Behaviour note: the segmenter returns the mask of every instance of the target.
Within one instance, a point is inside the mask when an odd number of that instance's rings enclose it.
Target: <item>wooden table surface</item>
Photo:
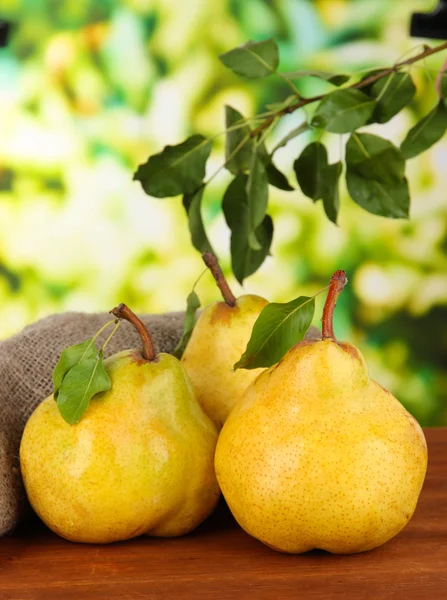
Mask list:
[[[259,600],[286,600],[298,598],[380,600],[447,599],[447,428],[425,430],[429,449],[429,464],[427,476],[415,515],[403,532],[382,547],[366,553],[348,556],[338,556],[319,551],[294,556],[277,553],[251,538],[240,529],[222,502],[212,517],[194,533],[182,538],[164,540],[143,538],[107,546],[73,544],[59,538],[40,524],[0,541],[0,600],[7,600],[135,600],[172,600],[196,598],[200,600],[232,600],[236,598]]]

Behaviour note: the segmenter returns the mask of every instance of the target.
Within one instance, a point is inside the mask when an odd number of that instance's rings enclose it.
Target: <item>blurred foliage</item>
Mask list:
[[[16,23],[10,45],[0,53],[0,336],[7,337],[45,314],[67,310],[107,310],[123,300],[137,311],[183,310],[188,292],[203,267],[199,256],[191,245],[181,198],[162,200],[147,197],[132,177],[135,166],[167,144],[176,144],[195,131],[210,136],[224,129],[224,103],[230,103],[248,116],[289,95],[281,78],[246,83],[226,70],[216,56],[243,42],[274,36],[280,45],[282,71],[310,68],[344,72],[388,65],[422,42],[408,37],[410,12],[430,9],[425,0],[391,3],[387,0],[212,0],[65,0],[1,0],[0,17]],[[351,280],[337,308],[336,333],[362,348],[375,378],[392,391],[424,425],[446,424],[447,354],[447,168],[447,140],[443,140],[427,153],[408,163],[412,204],[410,221],[393,221],[368,214],[353,203],[343,190],[340,228],[326,220],[321,203],[315,205],[298,191],[289,194],[272,188],[271,212],[276,226],[271,256],[244,287],[278,302],[313,293],[325,285],[334,269],[345,268]],[[368,129],[400,143],[416,118],[429,111],[435,102],[433,78],[444,57],[438,56],[411,71],[419,90],[408,109],[388,123]],[[204,199],[205,218],[212,243],[227,270],[229,262],[229,233],[218,209],[229,175],[221,172],[214,180]],[[310,139],[306,133],[277,151],[277,165],[291,175],[293,161]],[[218,297],[211,277],[203,277],[197,289],[203,304]],[[331,161],[339,159],[347,136],[330,135],[327,139]],[[279,124],[273,136],[275,142],[303,119],[295,113]],[[327,90],[327,83],[309,79],[300,84],[303,95]],[[211,171],[217,169],[224,156],[223,138],[218,138]],[[236,294],[241,288],[231,279]],[[322,314],[320,300],[315,314]]]

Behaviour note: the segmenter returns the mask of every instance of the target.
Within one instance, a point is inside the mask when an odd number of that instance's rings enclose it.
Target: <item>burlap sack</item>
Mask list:
[[[0,343],[0,537],[13,530],[19,521],[29,510],[20,475],[18,456],[21,436],[26,422],[38,403],[52,393],[52,372],[62,351],[66,347],[80,342],[94,335],[104,323],[112,318],[108,313],[98,314],[66,313],[49,317],[27,327],[22,332],[7,340]],[[180,338],[183,327],[183,313],[171,313],[164,315],[146,315],[141,318],[150,330],[157,351],[172,352]],[[106,356],[128,348],[141,347],[139,336],[130,324],[123,322],[106,348]],[[107,329],[98,339],[98,343],[104,340],[111,329]]]

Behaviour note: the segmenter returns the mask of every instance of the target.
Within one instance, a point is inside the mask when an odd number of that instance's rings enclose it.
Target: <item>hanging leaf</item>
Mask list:
[[[311,130],[311,126],[307,122],[303,122],[298,126],[290,131],[285,137],[281,139],[271,151],[272,156],[276,151],[282,147],[286,146],[287,143],[296,137],[305,132]]]
[[[92,397],[98,393],[110,389],[111,385],[111,381],[103,365],[103,354],[102,351],[94,358],[90,358],[81,362],[70,369],[64,378],[60,387],[57,402],[60,413],[63,418],[68,424],[77,424],[87,408]]]
[[[248,238],[250,248],[254,250],[262,250],[261,242],[256,238],[256,231],[264,220],[268,204],[268,181],[265,168],[257,152],[255,150],[252,154],[252,159],[246,187],[246,191],[248,200],[249,220],[249,231]]]
[[[272,38],[259,42],[250,41],[219,56],[222,63],[228,68],[238,75],[248,78],[263,78],[276,71],[279,64],[279,51],[276,43]]]
[[[348,191],[353,200],[360,206],[369,212],[377,215],[392,218],[408,218],[410,201],[407,179],[397,184],[386,184],[359,176],[353,171],[347,168],[346,178]]]
[[[400,150],[387,140],[375,135],[363,133],[353,133],[348,140],[346,147],[346,160],[347,168],[364,178],[373,180],[387,184],[396,184],[403,181],[405,174],[405,160]]]
[[[93,338],[89,338],[82,343],[65,348],[62,352],[58,362],[55,367],[52,376],[52,378],[54,389],[53,393],[54,399],[57,399],[59,389],[64,378],[70,369],[84,360],[95,358],[97,354]]]
[[[319,142],[313,142],[306,147],[298,158],[294,163],[294,170],[299,184],[304,194],[315,201],[322,197],[322,185],[323,171],[328,165],[327,151],[324,145]]]
[[[281,74],[290,79],[298,79],[306,77],[311,77],[320,79],[328,82],[336,86],[339,86],[347,82],[351,77],[350,75],[346,74],[335,74],[330,72],[315,70],[300,70],[296,71],[283,73]]]
[[[183,205],[187,213],[192,243],[197,250],[202,253],[206,251],[214,253],[214,252],[207,236],[204,226],[201,213],[201,206],[204,190],[204,186],[201,186],[195,193],[183,196]]]
[[[235,369],[241,368],[250,369],[265,367],[269,367],[279,362],[288,350],[294,345],[303,339],[311,324],[315,308],[314,298],[300,297],[287,303],[270,303],[261,312],[253,327],[252,333],[246,349],[241,358],[234,366]]]
[[[339,208],[339,180],[342,170],[342,162],[337,162],[337,163],[329,165],[323,169],[321,184],[321,192],[324,209],[328,219],[336,225]]]
[[[375,107],[376,102],[359,90],[348,88],[349,89],[338,90],[329,94],[323,98],[319,104],[312,120],[312,125],[334,133],[345,133],[352,132],[366,123],[371,116]]]
[[[405,158],[408,159],[418,155],[429,148],[442,138],[447,128],[447,107],[444,101],[440,100],[436,107],[412,128],[408,133],[400,148]]]
[[[368,90],[368,95],[373,97],[377,101],[372,116],[372,120],[379,123],[384,123],[388,121],[404,108],[411,100],[416,92],[416,88],[409,73],[393,73],[387,77],[384,77],[376,81]]]
[[[262,162],[265,168],[268,181],[268,183],[278,188],[286,191],[290,191],[294,189],[290,184],[288,180],[284,174],[276,167],[272,161],[272,154],[269,154],[266,147],[263,141],[258,147],[258,155]]]
[[[236,175],[241,172],[247,171],[250,167],[253,148],[253,140],[250,139],[251,129],[240,112],[228,105],[225,106],[226,126],[227,130],[233,126],[246,123],[244,126],[227,132],[226,137],[226,169]],[[234,153],[239,146],[240,148],[234,155]]]
[[[187,298],[187,305],[185,313],[184,324],[182,336],[172,354],[180,360],[192,334],[195,324],[197,311],[201,305],[199,297],[193,289]]]
[[[227,224],[231,231],[231,248],[232,270],[238,282],[242,285],[245,278],[256,272],[270,252],[273,234],[273,225],[271,217],[266,215],[262,223],[255,231],[256,238],[260,246],[260,250],[254,250],[250,247],[248,238],[250,230],[249,207],[246,187],[247,189],[248,176],[240,173],[229,185],[224,195],[222,206]]]
[[[192,194],[200,187],[205,176],[205,165],[211,151],[211,142],[201,135],[193,135],[184,142],[175,146],[166,146],[161,153],[149,157],[148,161],[138,167],[133,179],[140,181],[145,192],[149,195],[161,198],[175,196],[182,194]]]

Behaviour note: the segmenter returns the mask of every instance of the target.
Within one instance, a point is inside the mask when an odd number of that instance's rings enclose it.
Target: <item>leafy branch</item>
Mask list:
[[[359,80],[349,84],[354,75],[329,73],[315,70],[279,73],[279,49],[273,38],[259,42],[249,42],[220,56],[221,63],[236,74],[247,79],[260,79],[275,75],[281,77],[291,88],[294,93],[257,116],[246,118],[232,106],[225,106],[225,160],[216,172],[206,178],[206,164],[212,149],[212,143],[222,132],[208,138],[195,134],[176,146],[168,146],[139,166],[134,176],[149,195],[161,198],[182,194],[193,245],[200,253],[213,251],[202,219],[202,199],[207,185],[224,168],[233,176],[223,196],[222,210],[231,234],[230,247],[233,273],[240,283],[259,268],[270,252],[273,235],[273,220],[268,214],[269,185],[290,192],[295,188],[273,162],[274,153],[294,138],[306,132],[317,132],[319,141],[311,141],[292,165],[296,179],[303,193],[315,202],[321,200],[327,217],[336,225],[339,209],[339,179],[344,170],[349,194],[356,203],[370,213],[389,218],[409,218],[410,196],[405,171],[406,161],[429,148],[441,138],[447,129],[447,81],[446,62],[439,72],[435,84],[440,101],[409,132],[399,147],[380,137],[357,130],[374,123],[386,123],[408,105],[417,91],[407,67],[447,49],[447,42],[432,48],[424,44],[422,51],[410,57],[400,59],[394,65],[362,73]],[[310,122],[306,119],[292,130],[269,151],[266,142],[272,130],[281,118],[313,103],[319,103]],[[324,133],[351,134],[346,144],[344,159],[329,165],[327,149],[319,138]],[[320,78],[338,89],[312,97],[302,97],[293,81],[306,77]],[[191,312],[197,310],[195,301],[191,303]]]

